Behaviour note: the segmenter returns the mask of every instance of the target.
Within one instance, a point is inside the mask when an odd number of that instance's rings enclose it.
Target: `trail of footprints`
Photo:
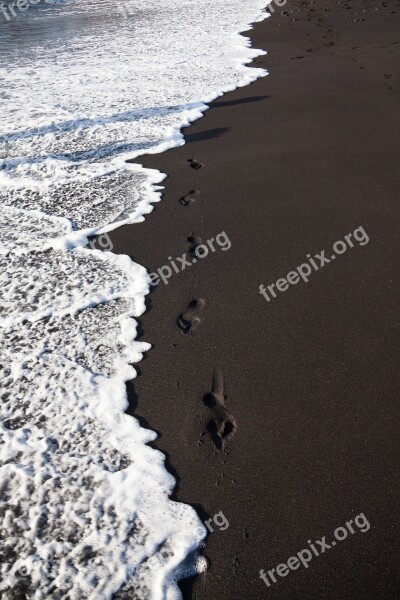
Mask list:
[[[203,403],[206,410],[204,422],[204,427],[199,439],[199,445],[203,442],[205,436],[209,436],[215,446],[219,450],[223,450],[227,441],[229,440],[236,430],[236,423],[234,418],[229,412],[226,407],[226,397],[224,391],[224,380],[222,371],[219,369],[215,369],[213,375],[211,391],[203,397]],[[206,304],[204,298],[193,299],[189,304],[185,312],[179,315],[177,319],[177,325],[185,335],[189,334],[197,328],[201,322],[201,314]],[[188,252],[193,258],[194,263],[196,259],[196,248],[202,244],[202,239],[192,232],[187,238],[188,246]],[[200,196],[200,190],[194,189],[178,200],[183,206],[187,206],[196,201]],[[193,170],[198,170],[202,168],[203,164],[193,158],[187,160]]]

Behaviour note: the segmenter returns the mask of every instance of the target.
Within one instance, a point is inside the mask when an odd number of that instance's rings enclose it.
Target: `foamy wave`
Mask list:
[[[144,311],[144,296],[148,290],[148,278],[144,269],[130,262],[128,258],[78,248],[73,251],[53,251],[4,256],[0,282],[5,292],[0,301],[0,313],[2,318],[0,362],[1,397],[0,494],[2,556],[0,592],[3,599],[13,598],[18,590],[34,598],[109,598],[120,589],[138,598],[163,597],[165,589],[176,590],[173,574],[204,537],[204,530],[192,508],[168,500],[175,482],[165,469],[163,454],[145,445],[157,437],[123,412],[128,408],[125,382],[137,376],[131,363],[138,362],[150,345],[136,341],[136,318]],[[11,288],[7,279],[12,275]]]
[[[158,199],[164,174],[125,162],[142,154],[159,152],[184,143],[180,129],[202,115],[206,103],[227,90],[248,83],[266,72],[244,66],[258,54],[238,32],[262,17],[265,1],[157,0],[140,0],[126,19],[126,7],[107,0],[77,0],[65,3],[31,5],[24,18],[0,24],[1,79],[0,108],[0,364],[1,398],[0,421],[0,512],[2,516],[0,547],[0,596],[7,600],[23,595],[35,599],[179,599],[178,579],[202,570],[205,564],[196,554],[205,537],[205,530],[193,508],[169,499],[176,483],[165,467],[163,454],[147,446],[157,435],[139,425],[137,420],[125,414],[128,406],[126,383],[137,375],[133,366],[151,346],[136,340],[136,318],[143,313],[150,282],[146,270],[125,257],[83,248],[91,235],[141,221]]]

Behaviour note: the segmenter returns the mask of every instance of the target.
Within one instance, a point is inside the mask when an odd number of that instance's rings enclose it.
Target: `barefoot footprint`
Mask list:
[[[201,433],[201,438],[208,433],[213,441],[218,450],[223,449],[226,442],[233,434],[236,430],[237,426],[234,418],[228,411],[225,405],[226,397],[224,393],[224,383],[223,374],[220,369],[215,369],[213,374],[212,389],[203,399],[203,403],[208,409],[208,418],[205,430]]]
[[[194,158],[191,158],[187,160],[187,161],[194,170],[198,170],[202,168],[203,166],[203,164],[199,162]]]
[[[188,334],[193,330],[197,328],[201,321],[198,315],[203,309],[205,305],[205,301],[202,299],[197,300],[195,299],[190,302],[187,310],[178,317],[177,322],[178,325],[182,330],[184,334]]]
[[[198,199],[200,195],[200,191],[198,190],[193,190],[187,194],[181,198],[180,198],[179,202],[184,206],[186,206]]]
[[[188,247],[188,252],[192,257],[196,257],[196,250],[198,246],[202,245],[202,240],[200,237],[196,236],[193,233],[187,237]]]

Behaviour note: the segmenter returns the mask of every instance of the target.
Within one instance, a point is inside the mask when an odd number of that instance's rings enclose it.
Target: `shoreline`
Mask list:
[[[211,528],[204,554],[210,560],[210,571],[182,584],[185,598],[241,600],[246,597],[333,599],[397,598],[400,581],[393,550],[399,535],[395,520],[398,416],[398,384],[395,337],[399,278],[395,262],[398,211],[396,166],[399,143],[396,137],[398,86],[394,68],[399,62],[396,28],[399,12],[394,2],[372,13],[375,4],[349,1],[349,10],[324,2],[314,9],[293,1],[284,7],[289,16],[275,13],[249,31],[254,47],[268,50],[250,65],[267,69],[270,75],[216,99],[203,117],[184,130],[186,145],[161,154],[142,157],[134,162],[168,173],[163,200],[143,224],[127,226],[109,233],[116,253],[127,254],[152,272],[184,253],[196,259],[193,247],[225,232],[232,246],[225,251],[216,251],[157,286],[147,298],[147,311],[140,319],[140,338],[154,346],[136,368],[140,376],[128,386],[131,404],[130,413],[161,435],[154,445],[167,456],[167,466],[178,481],[173,498],[192,505]],[[259,292],[259,285],[276,281],[311,256],[362,226],[371,240],[363,248],[354,248],[326,269],[315,273],[306,286],[297,285],[268,304]],[[372,529],[341,543],[339,548],[267,588],[258,572],[274,568],[315,540],[364,513]],[[200,191],[185,205],[179,201],[195,189]],[[186,335],[178,325],[180,319],[192,326]],[[194,170],[189,160],[203,164]]]

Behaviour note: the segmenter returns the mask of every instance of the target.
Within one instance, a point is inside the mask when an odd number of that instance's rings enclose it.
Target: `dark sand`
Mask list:
[[[168,465],[178,479],[176,499],[195,505],[204,519],[222,511],[230,526],[210,535],[204,552],[210,561],[210,571],[184,586],[186,598],[229,600],[276,598],[284,600],[390,600],[400,598],[399,541],[399,395],[398,304],[400,292],[399,259],[399,55],[400,51],[399,2],[397,1],[290,2],[252,30],[253,46],[269,50],[255,64],[268,69],[271,75],[216,101],[206,116],[187,130],[185,147],[139,161],[169,174],[165,197],[143,224],[122,228],[111,235],[116,252],[128,254],[152,271],[188,250],[186,238],[192,233],[206,240],[225,230],[233,246],[228,252],[216,252],[158,287],[148,299],[149,311],[141,318],[142,338],[155,345],[140,366],[140,376],[130,388],[133,413],[162,434],[156,445],[168,455]],[[306,260],[307,253],[318,254],[362,225],[371,241],[352,249],[269,303],[259,294],[259,285],[275,282]],[[310,563],[309,569],[301,567],[269,588],[259,578],[260,569],[270,570],[307,546],[307,540],[333,539],[333,531],[363,512],[372,527],[365,534],[358,531]],[[223,372],[226,407],[237,425],[237,431],[220,450],[208,435],[198,444],[205,420],[214,414],[202,401],[211,388],[214,369]],[[176,321],[192,299],[205,299],[198,328],[184,336]],[[202,195],[184,208],[178,199],[196,187]],[[195,172],[186,160],[194,157],[205,165]]]

